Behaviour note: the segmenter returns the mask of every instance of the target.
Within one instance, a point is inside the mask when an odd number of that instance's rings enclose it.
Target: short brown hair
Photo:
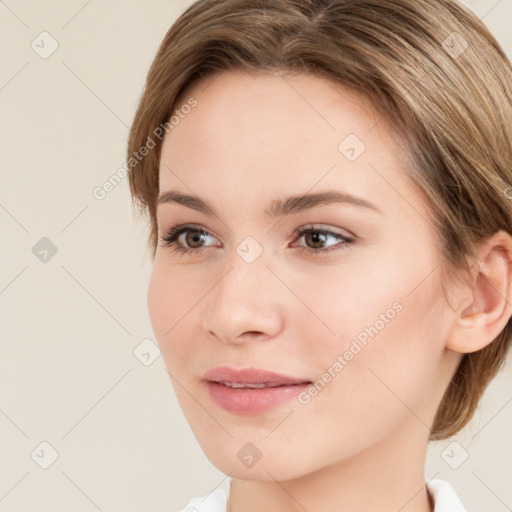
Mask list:
[[[127,157],[131,162],[129,176],[131,194],[139,212],[148,214],[151,230],[148,240],[154,258],[157,242],[156,204],[159,191],[159,162],[162,138],[154,142],[154,135],[171,117],[177,101],[190,85],[214,73],[235,69],[251,72],[281,70],[291,73],[309,73],[329,80],[363,94],[402,138],[410,163],[408,177],[422,190],[431,210],[443,257],[440,266],[447,277],[456,275],[455,270],[469,270],[467,256],[476,256],[475,245],[501,229],[511,233],[512,222],[512,67],[501,47],[485,26],[472,12],[453,0],[199,0],[189,7],[168,30],[151,66],[129,135]],[[470,420],[487,385],[500,369],[512,340],[512,323],[510,319],[502,332],[482,350],[464,355],[443,397],[432,426],[430,439],[444,439],[456,433]],[[140,148],[148,146],[149,137],[156,146],[142,159],[134,159]]]

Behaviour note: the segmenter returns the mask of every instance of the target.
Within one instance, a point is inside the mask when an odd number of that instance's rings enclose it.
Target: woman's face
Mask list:
[[[402,149],[392,138],[385,119],[376,114],[358,96],[315,76],[252,75],[231,71],[195,85],[184,98],[183,105],[193,96],[198,103],[181,111],[180,120],[164,139],[160,167],[160,195],[167,194],[157,208],[159,239],[148,296],[151,321],[180,404],[204,452],[219,469],[235,478],[269,480],[294,478],[337,463],[371,448],[410,438],[425,440],[437,405],[455,367],[455,359],[444,347],[452,317],[441,291],[437,236],[428,220],[430,215],[421,195],[406,179]],[[168,244],[162,241],[173,227],[190,226]]]

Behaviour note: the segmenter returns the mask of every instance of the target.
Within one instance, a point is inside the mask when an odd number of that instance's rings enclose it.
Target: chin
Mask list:
[[[292,453],[285,453],[279,454],[274,450],[262,448],[259,454],[253,446],[231,439],[229,441],[212,446],[212,442],[207,446],[200,444],[207,458],[218,470],[232,478],[242,480],[277,481],[284,481],[298,478],[318,469],[303,462],[298,464],[298,457]]]

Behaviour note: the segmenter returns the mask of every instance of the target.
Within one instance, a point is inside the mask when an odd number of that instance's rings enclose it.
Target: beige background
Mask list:
[[[100,201],[93,197],[92,190],[106,181],[123,163],[127,133],[149,65],[165,32],[189,1],[168,0],[136,1],[104,0],[42,1],[0,0],[1,65],[0,70],[1,147],[0,204],[0,339],[0,511],[173,511],[193,496],[209,492],[225,478],[205,458],[193,437],[176,402],[161,356],[146,367],[133,353],[144,339],[153,337],[146,304],[146,287],[151,268],[149,256],[144,250],[145,226],[133,218],[126,179]],[[431,445],[425,477],[449,479],[472,511],[499,512],[512,510],[512,403],[512,371],[511,364],[491,386],[471,426],[454,440]],[[486,22],[512,57],[512,0],[475,0],[468,3]],[[45,60],[30,47],[34,39],[40,53],[52,48],[50,38],[38,35],[45,30],[58,42],[58,49]],[[37,258],[32,249],[45,236],[57,247],[57,254],[40,252]],[[41,442],[49,443],[59,456],[50,466],[52,450]],[[469,457],[457,470],[450,467],[460,463],[466,449]]]

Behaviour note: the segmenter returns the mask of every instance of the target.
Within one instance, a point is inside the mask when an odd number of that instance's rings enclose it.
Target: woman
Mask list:
[[[452,0],[201,0],[193,4],[168,31],[153,62],[130,133],[128,148],[129,180],[134,203],[149,216],[153,269],[147,298],[152,325],[182,409],[208,459],[230,478],[228,490],[192,500],[183,510],[224,512],[289,511],[465,511],[449,482],[423,479],[427,443],[454,435],[471,419],[482,393],[503,362],[511,341],[512,171],[512,67],[497,42],[475,15]]]

